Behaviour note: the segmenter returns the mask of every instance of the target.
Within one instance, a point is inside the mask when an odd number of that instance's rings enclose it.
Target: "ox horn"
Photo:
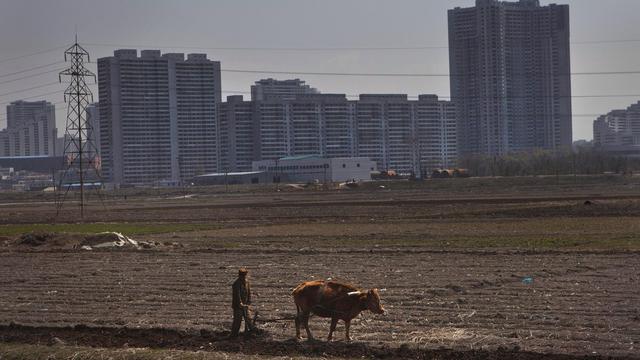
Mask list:
[[[350,292],[346,295],[350,296],[359,295],[363,293],[360,291],[352,291],[354,292]]]

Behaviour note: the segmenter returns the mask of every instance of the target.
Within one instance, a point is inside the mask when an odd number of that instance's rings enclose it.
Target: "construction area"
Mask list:
[[[363,183],[353,188],[263,186],[218,186],[177,189],[122,189],[89,203],[81,220],[72,192],[57,219],[54,197],[41,193],[2,193],[0,240],[0,359],[40,358],[71,359],[157,359],[408,358],[431,359],[638,359],[640,350],[640,177],[607,176],[553,177],[436,179],[422,182],[396,181]],[[296,312],[290,290],[303,281],[329,278],[352,283],[364,289],[379,288],[385,316],[365,311],[351,322],[351,342],[344,341],[344,325],[340,321],[333,342],[325,342],[330,320],[313,316],[309,322],[318,341],[295,340],[294,319]],[[239,267],[249,268],[258,332],[246,337],[228,339],[231,322],[231,287]]]

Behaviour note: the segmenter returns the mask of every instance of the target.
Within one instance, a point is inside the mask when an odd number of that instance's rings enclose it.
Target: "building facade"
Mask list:
[[[419,168],[426,174],[430,173],[435,169],[450,169],[456,167],[458,160],[458,146],[456,114],[456,109],[452,102],[439,100],[437,96],[433,95],[420,95],[418,101],[413,103],[414,129],[414,133],[418,142],[417,156],[420,161]]]
[[[258,158],[259,143],[255,102],[249,101],[245,101],[242,96],[228,96],[227,101],[221,104],[220,121],[220,152],[221,164],[220,171],[225,172],[237,172],[250,170],[252,162]]]
[[[250,161],[273,160],[294,156],[316,156],[327,158],[365,157],[375,161],[377,169],[419,174],[429,174],[433,169],[454,167],[457,159],[457,140],[455,108],[451,102],[439,100],[436,95],[421,95],[417,101],[400,94],[361,95],[359,100],[348,100],[344,94],[302,94],[291,100],[273,99],[266,101],[243,101],[241,96],[228,97],[221,119],[221,160],[227,171],[251,171]]]
[[[636,156],[640,156],[640,102],[630,106],[624,110],[615,110],[596,119],[593,126],[594,134],[594,145],[598,148],[610,153],[628,156],[631,155]]]
[[[495,0],[476,0],[476,7],[451,9],[448,14],[450,75],[452,100],[456,104],[458,120],[459,151],[463,154],[501,155],[515,151],[529,150],[535,148],[556,149],[572,146],[572,123],[569,27],[569,5],[556,5],[540,6],[539,0],[520,0],[515,3]]]
[[[95,152],[95,154],[91,154],[91,156],[100,156],[100,126],[99,107],[98,103],[93,103],[88,105],[86,109],[87,132],[86,136],[88,140],[92,143],[92,146],[87,147],[87,150]]]
[[[16,101],[11,103],[7,107],[7,128],[0,132],[0,156],[12,157],[13,156],[54,156],[58,151],[56,147],[57,130],[55,116],[55,106],[49,102],[43,101],[30,102],[24,101]]]
[[[251,86],[251,100],[256,101],[283,100],[293,100],[298,96],[304,94],[315,94],[320,93],[314,88],[312,88],[303,81],[299,79],[278,80],[270,78],[260,80]]]
[[[220,62],[208,60],[204,54],[189,54],[185,60],[184,54],[174,53],[162,54],[156,50],[143,50],[139,57],[136,50],[115,50],[114,56],[98,59],[100,135],[100,144],[103,174],[108,181],[118,184],[149,184],[163,182],[179,182],[199,174],[215,172],[219,166],[218,122],[221,100],[220,75]]]
[[[376,163],[365,157],[327,158],[316,155],[308,155],[306,156],[300,156],[286,157],[275,160],[265,160],[253,162],[253,172],[265,172],[271,174],[276,178],[274,182],[280,182],[284,177],[288,181],[305,183],[314,182],[329,183],[327,182],[364,181],[371,180],[371,172],[376,171]]]

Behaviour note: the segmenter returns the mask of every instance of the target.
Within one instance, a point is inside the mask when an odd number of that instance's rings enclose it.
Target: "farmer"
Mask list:
[[[249,306],[251,303],[251,295],[250,284],[247,278],[248,276],[248,270],[240,267],[237,280],[233,283],[232,290],[233,325],[232,323],[231,337],[236,337],[238,336],[242,320],[244,317],[245,327],[245,333],[249,332],[254,328],[249,317]]]

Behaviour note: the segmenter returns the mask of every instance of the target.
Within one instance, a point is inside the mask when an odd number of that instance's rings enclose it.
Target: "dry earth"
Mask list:
[[[530,358],[542,357],[568,359],[590,356],[638,358],[640,338],[640,186],[635,182],[614,183],[604,195],[600,186],[520,185],[530,190],[507,188],[500,181],[478,193],[474,183],[471,192],[430,189],[364,189],[357,191],[198,193],[195,197],[177,198],[172,194],[128,196],[127,200],[110,199],[102,210],[95,208],[87,222],[135,225],[163,224],[165,230],[140,234],[136,239],[180,246],[160,246],[150,250],[82,251],[62,242],[40,246],[17,245],[16,236],[7,235],[0,249],[0,339],[0,355],[9,344],[60,344],[108,349],[149,348],[258,356],[405,357],[449,359]],[[298,343],[292,340],[294,308],[289,291],[301,281],[328,277],[349,281],[364,287],[382,288],[382,300],[389,313],[386,317],[365,313],[355,320],[352,329],[353,343]],[[261,335],[237,342],[225,340],[230,320],[230,286],[239,265],[251,268]],[[13,226],[46,223],[52,214],[51,205],[27,199],[11,199],[0,231],[8,232]],[[312,329],[318,338],[327,335],[328,320],[312,318]],[[166,225],[187,223],[203,226],[196,231],[169,231]],[[337,338],[342,339],[344,327],[340,323]],[[69,229],[85,225],[68,223]]]

